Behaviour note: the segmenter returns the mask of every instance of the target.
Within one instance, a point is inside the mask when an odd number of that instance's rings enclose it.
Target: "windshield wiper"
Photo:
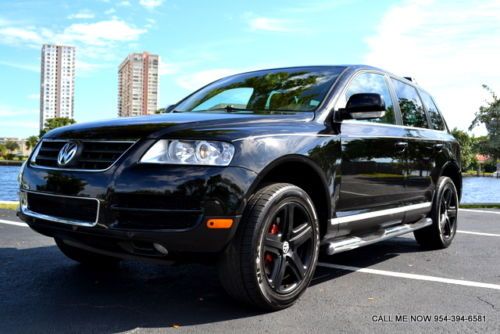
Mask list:
[[[219,107],[209,110],[224,110],[229,113],[233,112],[242,111],[251,111],[253,112],[255,110],[252,110],[244,108],[240,108],[234,107],[231,105],[227,105],[223,107]]]

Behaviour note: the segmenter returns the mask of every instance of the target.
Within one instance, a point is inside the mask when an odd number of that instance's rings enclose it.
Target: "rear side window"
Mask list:
[[[394,107],[388,86],[384,76],[380,74],[367,72],[358,75],[351,81],[338,107],[343,109],[352,95],[362,93],[376,93],[382,96],[386,107],[386,112],[384,117],[371,120],[370,121],[374,122],[391,124],[395,124]]]
[[[428,127],[427,121],[424,109],[421,101],[419,97],[416,89],[412,86],[395,79],[391,79],[393,83],[399,103],[403,124],[406,126],[426,128]]]
[[[430,95],[425,92],[420,90],[420,94],[422,98],[424,105],[426,108],[428,112],[431,124],[431,128],[437,130],[443,130],[446,128],[445,127],[443,119],[436,106]]]

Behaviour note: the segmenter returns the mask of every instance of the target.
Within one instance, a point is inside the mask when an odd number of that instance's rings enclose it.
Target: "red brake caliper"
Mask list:
[[[279,226],[275,223],[273,223],[270,227],[268,233],[272,235],[277,235],[279,232]],[[268,265],[269,264],[273,261],[273,257],[270,253],[266,253],[265,257],[265,261]]]

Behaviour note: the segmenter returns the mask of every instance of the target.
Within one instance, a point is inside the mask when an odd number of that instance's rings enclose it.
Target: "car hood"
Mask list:
[[[265,125],[276,125],[283,122],[288,123],[302,122],[314,119],[314,113],[310,112],[300,112],[302,113],[272,115],[250,114],[206,113],[174,113],[136,117],[117,118],[109,120],[76,124],[55,129],[47,133],[43,138],[50,139],[80,139],[133,140],[144,138],[159,138],[172,133],[188,135],[196,133],[209,131],[214,135],[218,133],[225,134],[239,132],[235,129],[252,131],[248,128],[260,128]]]

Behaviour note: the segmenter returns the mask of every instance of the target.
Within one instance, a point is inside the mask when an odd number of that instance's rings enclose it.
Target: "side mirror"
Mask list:
[[[364,120],[380,118],[385,116],[385,109],[386,109],[384,101],[380,94],[372,93],[360,93],[358,94],[353,94],[349,99],[347,103],[345,108],[341,110],[341,115],[343,119],[355,119]]]

